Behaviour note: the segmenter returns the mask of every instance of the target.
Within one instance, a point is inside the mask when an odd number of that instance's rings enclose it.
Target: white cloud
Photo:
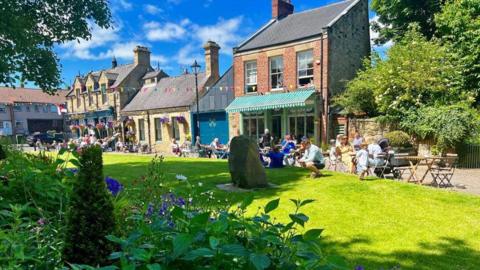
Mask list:
[[[176,5],[180,4],[182,1],[183,0],[167,0],[167,4],[168,3]]]
[[[133,6],[134,5],[127,0],[110,0],[110,6],[113,12],[115,12],[119,10],[131,10]]]
[[[160,13],[164,11],[160,8],[156,6],[151,4],[148,4],[144,6],[144,9],[146,13],[153,15],[159,14]]]
[[[174,57],[174,59],[178,64],[186,66],[190,66],[196,60],[199,62],[203,62],[204,58],[202,54],[199,53],[201,52],[198,47],[194,46],[191,44],[187,44],[179,50],[177,54]]]
[[[167,41],[171,40],[180,39],[186,34],[186,29],[181,25],[169,22],[165,23],[166,24],[161,24],[157,22],[150,22],[143,25],[146,30],[146,38],[150,41]]]
[[[236,17],[228,20],[220,19],[215,25],[205,26],[194,26],[194,32],[195,38],[203,44],[210,40],[217,42],[222,48],[221,52],[225,54],[231,54],[232,47],[242,40],[242,37],[237,33],[243,20],[243,17]]]

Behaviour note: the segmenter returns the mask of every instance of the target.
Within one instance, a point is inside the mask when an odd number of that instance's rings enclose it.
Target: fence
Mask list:
[[[459,155],[459,164],[458,164],[460,168],[466,168],[471,169],[476,168],[480,168],[480,145],[467,144],[461,146],[457,148],[457,151]]]

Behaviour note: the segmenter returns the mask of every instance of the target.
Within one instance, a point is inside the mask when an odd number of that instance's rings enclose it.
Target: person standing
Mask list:
[[[313,145],[309,139],[307,139],[302,143],[304,143],[305,151],[303,156],[299,161],[300,165],[305,168],[309,169],[312,173],[311,174],[311,178],[316,178],[320,176],[321,176],[321,174],[320,170],[325,168],[325,164],[323,155],[319,147],[315,145]]]
[[[263,134],[260,140],[260,147],[263,148],[267,147],[271,147],[273,139],[272,135],[271,135],[269,130],[267,129],[265,129]]]
[[[353,147],[355,151],[359,151],[361,148],[361,144],[364,143],[364,139],[360,134],[358,131],[356,131],[352,142]]]
[[[357,168],[357,173],[359,173],[359,179],[362,181],[366,175],[368,175],[369,160],[368,145],[367,143],[362,143],[360,146],[360,150],[356,152]]]
[[[337,152],[337,157],[341,158],[342,163],[346,165],[346,171],[350,173],[355,173],[355,167],[352,161],[352,155],[354,154],[352,146],[349,144],[347,136],[342,136],[341,138],[341,142],[339,147],[337,147],[338,151]]]

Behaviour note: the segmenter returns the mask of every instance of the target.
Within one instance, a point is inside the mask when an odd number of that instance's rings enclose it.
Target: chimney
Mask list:
[[[220,78],[219,73],[219,54],[220,46],[216,43],[212,41],[208,41],[204,46],[205,52],[205,63],[206,78],[212,79],[214,81],[218,80]]]
[[[116,68],[118,64],[115,56],[113,56],[112,59],[112,68]]]
[[[275,19],[281,19],[288,16],[289,15],[293,14],[294,10],[294,7],[290,0],[272,0],[272,18]]]
[[[146,67],[150,67],[150,54],[151,54],[148,48],[146,47],[141,46],[137,46],[134,50],[134,64],[137,65],[141,65]]]

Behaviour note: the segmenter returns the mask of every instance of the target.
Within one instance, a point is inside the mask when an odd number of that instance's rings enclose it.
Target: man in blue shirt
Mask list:
[[[303,143],[305,147],[305,152],[303,156],[299,161],[300,165],[305,168],[306,168],[313,172],[311,174],[311,178],[316,178],[321,176],[321,174],[320,170],[324,168],[325,168],[325,164],[323,155],[320,148],[317,146],[312,144],[309,139],[304,139]]]

